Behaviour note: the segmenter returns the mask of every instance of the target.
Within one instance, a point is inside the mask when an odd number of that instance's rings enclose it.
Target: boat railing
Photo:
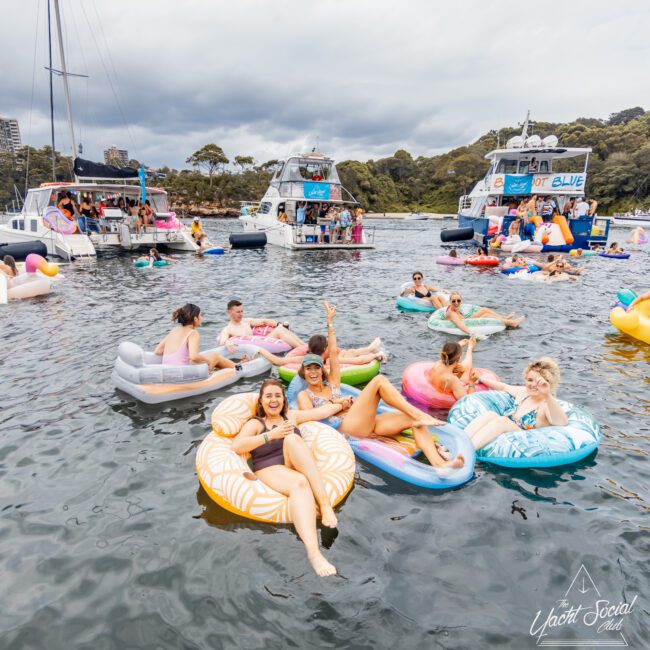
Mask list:
[[[291,180],[272,184],[277,187],[279,194],[282,199],[294,199],[308,201],[358,203],[352,194],[339,183],[325,181]],[[309,184],[306,190],[305,183]]]
[[[303,224],[291,223],[281,225],[290,225],[292,232],[292,241],[297,244],[305,243],[306,244],[318,244],[322,233],[324,244],[335,243],[347,243],[344,241],[330,242],[330,234],[329,229],[323,232],[318,224]],[[368,226],[364,225],[362,228],[361,235],[357,235],[357,239],[355,241],[353,230],[348,242],[352,244],[365,243],[374,244],[375,238],[375,226]]]

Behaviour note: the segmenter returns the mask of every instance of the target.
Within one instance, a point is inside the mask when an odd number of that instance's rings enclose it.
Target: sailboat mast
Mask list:
[[[63,45],[61,25],[59,5],[58,0],[54,0],[55,15],[57,27],[57,31],[60,59],[66,105],[71,142],[73,154],[73,165],[77,152],[73,126],[72,114],[70,97],[67,70]],[[75,181],[78,180],[75,173]]]
[[[48,0],[48,36],[49,58],[49,74],[50,96],[51,135],[52,159],[52,181],[56,183],[56,162],[55,143],[54,120],[53,86],[52,53],[51,13],[51,2]]]

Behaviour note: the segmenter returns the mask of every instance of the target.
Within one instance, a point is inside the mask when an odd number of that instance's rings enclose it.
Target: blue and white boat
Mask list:
[[[507,234],[510,224],[517,217],[511,214],[520,201],[535,195],[543,199],[546,195],[554,198],[561,215],[570,199],[577,201],[585,196],[588,163],[591,148],[566,147],[559,144],[556,136],[550,135],[542,139],[539,135],[528,136],[529,120],[527,115],[521,135],[510,138],[505,148],[493,150],[484,157],[491,162],[484,178],[476,184],[471,193],[460,198],[458,212],[458,226],[462,228],[473,227],[475,241],[479,244],[486,245],[495,232]],[[587,249],[599,245],[604,246],[607,241],[610,223],[609,219],[586,215],[567,219],[568,226],[573,236],[573,242],[569,244],[560,234],[560,227],[553,223],[554,235],[541,251],[567,251],[577,248]]]

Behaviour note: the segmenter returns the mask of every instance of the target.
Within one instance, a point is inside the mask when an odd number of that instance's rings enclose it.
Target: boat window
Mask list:
[[[510,159],[501,159],[498,164],[497,173],[502,174],[516,174],[518,169],[518,161]]]
[[[38,228],[38,223],[36,219],[32,219],[31,221],[30,219],[30,226],[31,232],[37,232]]]
[[[276,167],[275,172],[272,179],[274,181],[279,180],[281,175],[284,168],[284,162],[279,162]]]
[[[307,159],[292,160],[287,163],[284,169],[282,176],[282,181],[323,181],[340,183],[335,166],[331,161],[325,161],[318,159],[313,160]]]
[[[540,161],[540,172],[543,173],[550,173],[549,162],[548,160],[542,160],[544,161]]]
[[[260,207],[258,212],[261,214],[266,214],[270,213],[271,209],[271,203],[266,201],[262,201],[264,202],[261,202]]]
[[[518,173],[521,174],[525,174],[529,173],[529,161],[525,160],[523,160],[519,162],[519,169]]]

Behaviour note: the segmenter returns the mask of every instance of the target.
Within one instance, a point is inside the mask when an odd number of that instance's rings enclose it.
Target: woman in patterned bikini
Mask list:
[[[560,376],[560,371],[556,362],[548,357],[543,357],[528,364],[523,373],[525,386],[513,386],[481,376],[480,381],[492,389],[508,392],[514,399],[515,403],[510,411],[502,416],[490,410],[481,414],[466,427],[465,431],[472,441],[476,449],[481,449],[494,440],[501,434],[521,430],[527,430],[549,426],[566,426],[568,422],[567,416],[555,397]]]

